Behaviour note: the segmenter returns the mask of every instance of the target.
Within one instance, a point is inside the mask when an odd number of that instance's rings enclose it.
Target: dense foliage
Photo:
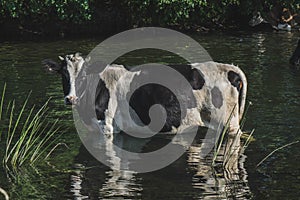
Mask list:
[[[240,0],[124,0],[120,1],[116,0],[49,0],[42,1],[34,0],[2,0],[0,3],[0,24],[5,30],[9,30],[16,33],[21,31],[47,35],[61,33],[70,33],[77,34],[82,32],[105,33],[109,33],[132,27],[141,26],[153,26],[176,27],[184,29],[192,29],[203,26],[210,27],[219,27],[225,25],[232,25],[239,26],[247,23],[254,11],[259,11],[266,12],[272,8],[278,2],[289,8],[294,10],[298,9],[300,0],[254,0],[250,1]]]

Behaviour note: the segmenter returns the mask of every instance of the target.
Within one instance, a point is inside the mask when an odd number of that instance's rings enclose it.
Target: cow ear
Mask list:
[[[58,56],[59,60],[64,61],[64,58],[62,56]]]
[[[202,74],[201,74],[199,70],[195,69],[192,69],[191,72],[190,79],[189,81],[191,85],[194,90],[198,90],[202,89],[202,88],[205,83],[205,81]]]
[[[51,72],[59,72],[61,68],[61,66],[56,62],[50,59],[46,59],[42,61],[42,64],[46,71]]]

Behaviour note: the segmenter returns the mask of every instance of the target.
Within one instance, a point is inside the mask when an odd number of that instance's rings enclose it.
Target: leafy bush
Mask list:
[[[87,20],[91,19],[90,9],[89,4],[89,0],[50,0],[42,1],[32,0],[28,1],[20,0],[3,0],[0,4],[0,14],[5,18],[9,18],[23,20],[30,19],[43,21],[44,20],[54,19],[68,22],[77,23],[82,23]]]
[[[114,0],[105,0],[101,1],[93,0],[47,0],[43,1],[31,0],[26,1],[22,0],[2,0],[0,3],[0,24],[4,24],[8,27],[13,26],[15,31],[28,29],[37,32],[43,33],[46,35],[50,33],[67,32],[75,34],[95,32],[110,32],[119,31],[133,27],[149,26],[178,27],[184,29],[202,26],[236,25],[247,24],[253,13],[259,11],[267,13],[277,2],[295,11],[299,8],[299,0],[275,1],[271,0],[255,1],[229,0],[129,0],[124,0],[120,1]]]

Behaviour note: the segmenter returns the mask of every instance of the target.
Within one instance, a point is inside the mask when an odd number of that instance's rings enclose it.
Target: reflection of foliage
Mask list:
[[[49,198],[58,199],[64,192],[64,188],[62,183],[64,180],[68,180],[69,174],[65,173],[61,173],[53,174],[50,170],[46,171],[46,170],[41,171],[33,167],[24,168],[22,170],[16,173],[8,174],[8,176],[10,179],[10,183],[8,187],[11,199],[51,199]]]
[[[36,164],[36,166],[23,166],[20,170],[16,171],[12,171],[6,170],[7,174],[6,174],[9,181],[9,185],[4,181],[6,188],[10,195],[11,199],[39,199],[37,200],[46,199],[61,199],[63,195],[67,199],[69,185],[69,180],[70,174],[74,173],[72,166],[74,160],[74,156],[78,155],[78,145],[80,145],[80,141],[73,141],[76,145],[73,144],[66,152],[65,146],[61,145],[47,160],[47,162],[41,162]],[[74,140],[74,135],[66,135],[64,139],[69,141]],[[4,180],[0,180],[0,182]]]

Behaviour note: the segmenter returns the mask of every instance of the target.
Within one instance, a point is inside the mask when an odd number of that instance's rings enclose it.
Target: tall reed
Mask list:
[[[233,116],[233,112],[236,107],[236,105],[235,105],[232,110],[229,116],[225,125],[224,126],[220,135],[216,140],[212,161],[212,165],[215,166],[215,162],[220,152],[220,150],[224,142],[226,136],[228,132],[230,124],[230,122]],[[250,100],[240,121],[240,128],[238,131],[242,131],[243,128],[246,120],[246,116],[248,112],[249,108],[252,104],[252,103]],[[253,129],[248,136],[241,150],[244,151],[248,146],[251,141],[252,136],[255,130],[256,129]],[[231,150],[229,148],[228,150],[229,154],[224,155],[223,154],[224,158],[223,164],[227,162],[230,158],[232,155],[230,154]],[[235,134],[235,138],[233,140],[241,139],[238,136],[238,132]],[[237,148],[235,147],[229,147],[232,148]]]
[[[216,162],[217,157],[219,154],[221,148],[223,144],[224,138],[225,140],[225,135],[227,134],[230,124],[231,118],[232,120],[234,110],[236,106],[237,105],[235,105],[232,110],[227,120],[225,125],[224,126],[220,135],[219,138],[216,138],[215,146],[213,154],[212,163],[213,167],[215,164],[215,160]]]
[[[7,168],[18,168],[25,164],[33,165],[49,152],[51,148],[58,139],[56,135],[59,129],[57,125],[58,119],[51,123],[47,115],[49,99],[38,110],[35,105],[28,109],[28,103],[30,92],[21,107],[21,109],[16,109],[16,100],[9,101],[5,107],[5,100],[6,84],[5,84],[2,92],[0,104],[0,120],[3,122],[0,128],[1,145],[5,143],[4,153],[2,161],[3,165]]]

